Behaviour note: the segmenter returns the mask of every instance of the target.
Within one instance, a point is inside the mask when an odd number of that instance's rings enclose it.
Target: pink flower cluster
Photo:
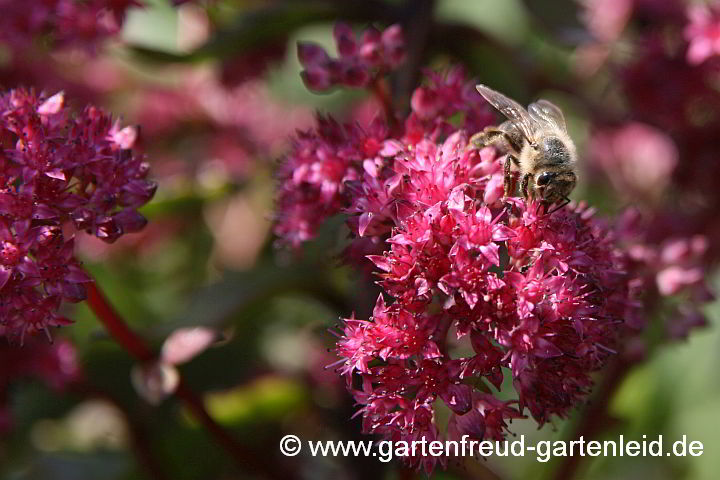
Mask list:
[[[320,116],[316,130],[299,134],[294,148],[281,167],[276,232],[286,243],[297,245],[313,237],[316,227],[331,214],[345,212],[358,250],[365,251],[371,238],[380,254],[366,257],[374,264],[383,291],[369,319],[347,318],[338,333],[339,371],[346,376],[349,389],[359,404],[365,431],[396,440],[436,439],[467,434],[476,439],[502,439],[512,419],[522,417],[526,408],[539,424],[566,413],[589,393],[592,374],[612,355],[625,320],[637,317],[635,292],[626,268],[631,260],[615,246],[614,233],[585,208],[568,207],[548,215],[542,206],[511,198],[503,202],[503,160],[492,146],[480,149],[468,145],[468,136],[493,121],[479,94],[474,96],[460,71],[454,70],[445,75],[431,74],[429,85],[418,88],[412,96],[412,111],[400,132],[391,132],[379,119],[367,127],[344,125]],[[501,401],[492,393],[491,385],[500,390],[508,372],[518,396],[516,401]],[[447,426],[438,425],[435,410],[437,401],[443,401],[452,412]],[[406,458],[410,464],[431,470],[438,458]]]
[[[411,97],[411,113],[405,121],[405,129],[404,142],[416,143],[426,136],[432,139],[444,137],[448,135],[457,128],[450,120],[456,115],[461,114],[463,119],[462,128],[469,132],[476,132],[493,123],[495,119],[493,111],[483,99],[477,93],[474,83],[468,82],[465,71],[460,67],[454,67],[444,74],[426,70],[427,84],[416,88]]]
[[[40,37],[48,36],[59,45],[71,44],[85,48],[91,47],[99,41],[118,32],[124,22],[128,8],[142,6],[143,2],[136,0],[33,0],[27,2],[19,2],[15,0],[2,0],[0,4],[3,14],[0,18],[0,39],[16,47],[27,47]]]
[[[688,17],[690,22],[685,29],[684,33],[686,38],[690,44],[687,53],[687,61],[696,66],[712,57],[716,57],[720,55],[720,4],[697,4],[688,6]]]
[[[296,247],[313,238],[319,225],[327,218],[339,212],[349,204],[348,181],[360,179],[363,159],[375,157],[380,151],[382,143],[388,136],[388,128],[381,122],[376,122],[367,129],[354,125],[341,125],[331,118],[318,116],[316,129],[298,133],[294,141],[292,152],[279,168],[278,177],[280,188],[276,203],[276,222],[274,230],[282,242]]]
[[[350,27],[343,23],[337,23],[333,31],[339,58],[333,60],[322,47],[316,44],[304,42],[298,43],[298,57],[304,69],[301,75],[308,89],[323,91],[337,85],[343,85],[353,87],[364,87],[379,76],[399,66],[404,60],[406,55],[404,38],[400,25],[393,25],[381,32],[373,27],[366,29],[358,39]]]
[[[140,230],[147,222],[136,210],[153,196],[157,185],[147,180],[148,164],[130,149],[137,135],[134,128],[120,128],[109,115],[90,105],[78,116],[72,116],[61,92],[49,98],[31,91],[18,89],[0,95],[0,132],[2,140],[0,164],[0,333],[13,338],[69,322],[57,313],[62,301],[78,302],[85,298],[84,284],[90,280],[73,256],[73,237],[66,237],[72,229],[85,231],[107,242],[113,242],[123,234]]]
[[[656,240],[658,230],[665,232],[671,231],[670,227],[658,225],[659,221],[642,215],[636,209],[627,209],[618,221],[619,241],[628,252],[627,270],[633,272],[634,279],[634,289],[642,293],[643,308],[649,317],[662,312],[664,322],[662,330],[665,339],[685,339],[693,328],[705,326],[707,321],[702,307],[716,298],[706,282],[707,273],[706,262],[709,246],[707,238],[702,235],[677,235],[665,237],[662,241]],[[639,318],[636,327],[645,327],[645,321]],[[674,222],[671,217],[665,221]]]
[[[176,85],[133,92],[130,102],[132,115],[143,127],[143,138],[146,142],[156,164],[161,163],[166,167],[172,168],[174,172],[202,168],[212,161],[221,165],[232,180],[243,181],[258,165],[255,159],[276,157],[287,148],[288,139],[296,129],[312,124],[313,116],[310,109],[289,105],[275,98],[263,83],[256,81],[247,81],[235,87],[225,88],[215,76],[201,74],[188,76]],[[184,142],[177,148],[168,149],[168,144],[173,145],[176,138],[184,138],[196,145],[200,152],[188,151]],[[196,161],[199,154],[202,162]]]
[[[676,145],[668,135],[655,127],[639,122],[630,122],[615,128],[598,128],[592,135],[589,150],[589,158],[606,173],[618,194],[635,201],[639,200],[648,204],[657,203],[672,180],[672,175],[678,163],[678,151]]]
[[[629,210],[622,221],[624,225],[622,239],[632,257],[630,267],[640,281],[645,311],[650,315],[662,315],[665,321],[664,334],[666,338],[685,338],[691,329],[706,324],[701,307],[713,297],[705,282],[707,266],[720,257],[720,228],[716,213],[720,200],[714,180],[720,173],[717,157],[717,133],[720,126],[720,93],[713,85],[717,76],[718,32],[720,3],[697,4],[686,0],[601,2],[588,0],[585,19],[591,29],[611,18],[617,19],[612,35],[597,35],[611,50],[622,39],[623,51],[630,45],[635,53],[632,57],[608,55],[607,60],[616,77],[611,83],[628,102],[627,112],[605,112],[603,123],[595,127],[588,155],[591,165],[604,172],[618,192],[642,211],[642,216]],[[587,178],[603,178],[600,174]]]
[[[479,95],[471,95],[472,84],[468,82],[462,69],[456,68],[443,75],[432,72],[427,86],[419,87],[413,95],[412,110],[406,121],[402,134],[396,139],[390,137],[390,129],[379,117],[365,127],[355,124],[343,125],[328,117],[318,117],[316,129],[297,133],[291,153],[280,166],[278,173],[279,186],[277,200],[275,233],[283,243],[296,247],[315,236],[318,227],[326,218],[341,212],[361,214],[352,220],[364,236],[370,227],[372,235],[390,232],[393,210],[402,209],[400,201],[384,206],[385,198],[370,198],[375,194],[381,195],[380,188],[387,181],[397,182],[399,177],[382,166],[406,145],[414,145],[426,137],[431,141],[447,136],[458,128],[449,121],[456,116],[466,131],[475,132],[491,124],[493,117],[488,106]],[[502,191],[502,178],[495,177],[487,193],[498,198]],[[442,177],[446,172],[437,169],[435,176]]]
[[[587,394],[592,384],[590,373],[600,368],[613,351],[623,323],[634,311],[630,280],[625,271],[626,257],[615,248],[611,231],[594,219],[591,210],[567,208],[548,215],[543,207],[513,198],[505,209],[501,200],[502,161],[490,147],[480,151],[468,147],[466,133],[459,130],[440,144],[426,140],[397,150],[384,164],[393,174],[385,183],[366,183],[365,194],[356,199],[358,206],[368,200],[366,211],[358,216],[356,234],[379,233],[373,222],[392,228],[383,254],[369,257],[379,270],[380,286],[395,300],[390,305],[380,296],[370,320],[346,319],[337,349],[349,387],[361,407],[366,432],[383,434],[386,438],[409,440],[423,438],[434,440],[440,435],[432,405],[440,398],[452,411],[447,434],[467,434],[479,439],[501,439],[509,421],[520,416],[525,407],[541,426],[554,415],[563,416]],[[505,368],[509,369],[519,402],[500,402],[491,395],[489,384],[500,390]],[[469,343],[471,353],[458,353],[463,342]],[[371,214],[370,227],[361,219]],[[423,459],[426,469],[431,469],[430,459]],[[355,382],[356,373],[363,381]]]
[[[706,111],[720,99],[708,86],[711,65],[691,66],[677,50],[668,51],[660,33],[650,29],[637,57],[618,71],[637,121],[621,125],[609,123],[596,129],[590,150],[594,165],[606,171],[618,190],[641,205],[644,214],[628,209],[613,226],[596,218],[587,206],[569,206],[548,214],[545,206],[503,196],[503,158],[492,146],[481,149],[468,145],[468,136],[495,122],[492,113],[459,68],[442,75],[428,71],[428,81],[411,95],[411,114],[398,126],[389,112],[391,128],[378,118],[365,127],[319,116],[316,129],[299,133],[292,150],[280,167],[275,232],[282,242],[296,247],[314,237],[320,224],[331,215],[344,213],[353,236],[345,258],[360,269],[373,270],[383,291],[369,319],[346,318],[337,333],[338,369],[360,407],[364,431],[395,440],[455,438],[466,434],[477,439],[501,439],[512,420],[529,414],[541,425],[556,416],[565,416],[592,388],[591,374],[631,340],[643,347],[639,334],[653,316],[666,313],[665,338],[681,338],[705,322],[701,306],[714,297],[705,283],[704,261],[717,255],[710,240],[719,230],[706,220],[709,212],[687,200],[716,189],[697,184],[716,178],[695,170],[712,166],[717,117]],[[591,0],[587,17],[607,52],[636,14],[671,26],[676,32],[682,28],[682,2],[622,1],[615,12],[605,12]],[[665,203],[665,192],[672,188],[686,190],[688,211],[680,218]],[[503,402],[492,391],[512,383],[517,399]],[[440,401],[452,412],[447,425],[439,425],[435,410]],[[431,470],[439,458],[405,458],[411,464]],[[697,165],[679,168],[686,157],[697,160]],[[335,30],[340,46],[344,27]]]

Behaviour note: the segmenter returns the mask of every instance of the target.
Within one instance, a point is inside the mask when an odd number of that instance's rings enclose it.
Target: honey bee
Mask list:
[[[558,203],[556,210],[570,202],[568,197],[577,183],[576,148],[568,133],[563,113],[558,107],[549,101],[542,99],[530,104],[526,110],[518,103],[502,94],[483,85],[476,85],[478,92],[495,108],[509,119],[497,127],[489,127],[473,136],[470,141],[474,146],[485,146],[500,142],[505,143],[508,148],[508,154],[504,167],[504,188],[506,197],[514,194],[516,187],[516,178],[512,171],[512,164],[519,169],[521,178],[521,191],[525,199],[539,199],[547,205]]]

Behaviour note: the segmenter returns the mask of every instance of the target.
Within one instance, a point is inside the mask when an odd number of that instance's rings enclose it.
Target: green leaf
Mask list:
[[[557,0],[553,1],[539,0],[522,0],[531,15],[532,19],[544,29],[543,34],[549,34],[557,40],[567,44],[576,44],[579,39],[588,37],[584,27],[580,22],[581,12],[581,2],[574,0]],[[609,6],[606,8],[613,8]]]
[[[285,39],[289,34],[301,27],[314,23],[328,22],[337,19],[366,22],[377,20],[388,24],[397,17],[397,11],[383,2],[371,0],[360,2],[330,2],[318,1],[288,2],[243,12],[226,27],[219,29],[207,43],[189,54],[180,54],[164,52],[145,47],[131,47],[131,51],[140,59],[160,63],[186,63],[227,58],[240,55],[256,47]]]
[[[259,379],[245,386],[236,388],[225,392],[216,392],[206,396],[207,406],[211,416],[221,423],[226,424],[254,424],[266,421],[278,421],[284,416],[299,409],[303,405],[307,403],[308,393],[303,385],[297,381],[276,377],[268,377]]]

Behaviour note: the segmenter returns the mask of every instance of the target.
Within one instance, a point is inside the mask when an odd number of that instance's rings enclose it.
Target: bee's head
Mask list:
[[[537,196],[545,202],[549,204],[555,203],[564,199],[572,192],[576,184],[576,175],[572,172],[565,172],[543,171],[538,174],[535,179],[535,189]]]

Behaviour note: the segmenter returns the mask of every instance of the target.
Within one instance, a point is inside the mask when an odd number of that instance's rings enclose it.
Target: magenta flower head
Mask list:
[[[525,407],[540,426],[554,416],[564,416],[587,395],[592,384],[590,374],[603,366],[614,350],[625,319],[635,311],[629,275],[624,270],[626,258],[613,244],[613,233],[586,208],[567,208],[548,214],[543,206],[511,198],[504,204],[494,188],[501,176],[502,159],[490,148],[479,150],[468,147],[466,134],[458,130],[440,144],[426,141],[399,149],[386,165],[399,176],[399,181],[387,181],[365,191],[369,200],[385,199],[385,205],[375,205],[375,212],[394,212],[382,223],[392,225],[384,254],[369,257],[377,267],[381,285],[391,302],[381,295],[369,320],[347,318],[338,335],[339,370],[359,405],[365,431],[396,440],[428,439],[467,435],[479,439],[502,439],[512,418],[520,418]],[[508,373],[519,398],[508,403],[492,396],[490,386],[500,389]],[[448,425],[437,425],[436,403],[443,402],[452,412]],[[434,459],[408,458],[410,464],[432,469]],[[458,347],[465,342],[471,353]]]
[[[81,230],[111,243],[124,234],[140,230],[147,222],[136,209],[150,200],[156,188],[155,184],[147,180],[148,164],[131,149],[136,136],[134,128],[120,128],[109,115],[93,106],[73,117],[65,104],[62,92],[49,98],[30,90],[18,89],[0,95],[0,130],[3,148],[0,152],[0,261],[0,333],[15,337],[69,323],[57,313],[62,301],[78,302],[85,298],[84,284],[91,281],[74,258],[72,230]]]
[[[404,130],[398,137],[391,137],[388,125],[378,117],[368,125],[350,124],[343,125],[329,117],[318,116],[316,129],[297,133],[293,141],[293,147],[278,169],[275,233],[279,238],[279,243],[296,247],[313,238],[322,222],[331,216],[342,212],[357,214],[349,219],[353,229],[365,238],[388,234],[393,225],[393,217],[406,208],[403,201],[395,198],[399,192],[406,192],[411,189],[405,184],[404,170],[397,171],[387,167],[393,158],[407,146],[417,144],[423,153],[425,148],[435,148],[431,140],[449,135],[453,130],[451,119],[459,120],[467,131],[477,131],[489,125],[494,119],[478,95],[468,96],[472,86],[462,69],[453,69],[445,75],[433,73],[428,86],[416,89],[413,99],[421,90],[438,97],[443,106],[431,117],[424,111],[414,109],[405,122]],[[502,193],[502,168],[498,168],[488,157],[495,157],[492,151],[484,151],[475,168],[479,172],[490,173],[483,182],[491,182],[486,194],[493,203]],[[449,185],[453,180],[444,179],[448,169],[456,169],[452,164],[445,163],[433,167],[432,173],[425,174],[422,181]],[[412,169],[417,161],[427,161],[422,156],[410,162],[398,162],[397,167]],[[350,246],[357,251],[367,250],[368,242],[359,241]],[[463,179],[470,173],[465,166],[456,172]],[[426,136],[428,141],[418,144]],[[425,193],[424,184],[419,194]]]
[[[337,329],[337,368],[358,404],[364,431],[394,440],[433,440],[446,438],[503,439],[512,420],[530,414],[540,426],[554,417],[563,417],[589,394],[592,384],[591,374],[602,367],[616,350],[620,336],[632,325],[639,325],[633,276],[628,271],[631,260],[617,245],[613,228],[595,218],[592,209],[572,205],[550,213],[546,206],[503,195],[503,157],[492,147],[479,148],[469,145],[469,136],[494,122],[487,106],[458,68],[443,74],[429,73],[429,82],[412,93],[411,113],[398,128],[384,128],[380,120],[365,128],[320,118],[317,130],[299,134],[294,148],[281,167],[276,232],[286,244],[298,245],[313,236],[318,225],[331,214],[346,213],[356,252],[368,251],[369,239],[377,253],[366,256],[382,288],[370,318],[347,317]],[[341,55],[354,55],[358,48],[342,28],[335,30]],[[406,462],[430,472],[438,461],[443,466],[448,459],[433,457],[405,457]],[[500,400],[493,391],[507,386],[506,377],[517,394],[514,400]],[[441,403],[451,412],[448,422],[440,422],[437,412]],[[675,276],[663,284],[689,282],[689,276]]]
[[[120,31],[129,8],[143,6],[144,2],[136,0],[30,0],[25,2],[9,1],[1,1],[3,14],[0,18],[0,38],[13,47],[22,49],[29,46],[40,37],[46,36],[52,39],[57,46],[73,45],[92,50],[100,41],[116,34]]]
[[[687,54],[687,61],[694,66],[704,62],[710,58],[720,55],[720,6],[712,3],[708,5],[704,4],[695,4],[688,6],[687,14],[689,22],[685,29],[684,34],[686,39],[689,43]]]
[[[366,129],[356,125],[341,125],[330,117],[317,116],[317,129],[298,133],[291,152],[278,170],[279,191],[277,199],[275,232],[283,243],[296,247],[315,236],[317,228],[324,220],[349,206],[350,182],[358,179],[362,176],[364,160],[381,156],[383,143],[388,135],[388,129],[379,119]]]
[[[623,125],[618,128],[607,128],[597,129],[592,136],[589,149],[589,160],[602,169],[609,178],[618,192],[644,202],[658,201],[671,181],[673,172],[678,162],[678,149],[672,139],[662,131],[644,123],[634,122]]]
[[[373,27],[367,28],[358,39],[347,24],[337,23],[333,31],[339,57],[333,60],[321,46],[311,43],[298,43],[298,57],[304,69],[301,75],[307,87],[312,90],[324,91],[336,85],[354,87],[364,87],[380,75],[396,68],[404,61],[406,55],[404,38],[401,28],[397,25],[393,25],[381,32]]]

